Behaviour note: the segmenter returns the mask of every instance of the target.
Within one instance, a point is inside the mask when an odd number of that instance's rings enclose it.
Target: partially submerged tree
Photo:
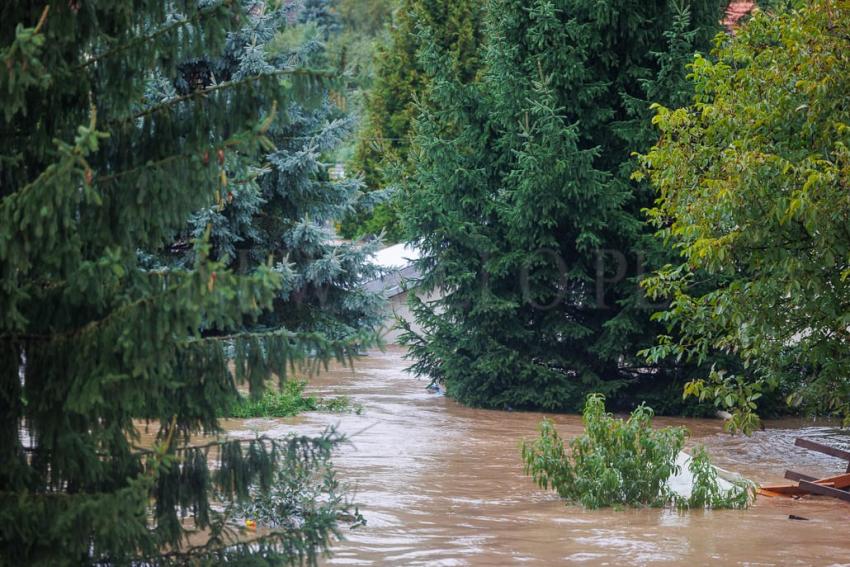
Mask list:
[[[187,246],[195,250],[183,267],[150,267],[154,253],[170,245],[190,215],[215,203],[222,211],[244,190],[248,200],[265,181],[247,166],[292,150],[274,144],[295,120],[293,101],[321,89],[321,77],[299,65],[280,65],[262,47],[269,32],[293,20],[290,3],[266,10],[261,2],[164,3],[160,2],[61,2],[43,8],[28,2],[5,2],[0,10],[0,88],[4,93],[0,133],[0,487],[0,555],[4,563],[34,565],[217,563],[251,564],[312,563],[337,531],[337,512],[346,505],[329,492],[335,485],[308,474],[305,489],[325,493],[327,500],[300,503],[292,520],[243,540],[234,525],[241,504],[268,491],[279,473],[312,471],[322,474],[339,437],[332,433],[316,438],[193,441],[197,434],[218,434],[217,411],[236,400],[236,384],[247,381],[258,394],[272,371],[282,378],[305,361],[347,357],[361,345],[347,333],[302,332],[297,325],[281,326],[276,306],[283,290],[299,288],[299,279],[285,267],[286,258],[252,258],[242,273],[232,268],[234,258],[212,217]],[[209,55],[226,53],[228,44],[240,46],[238,63],[228,72]],[[315,191],[315,177],[297,174],[291,190]],[[301,218],[289,200],[276,200],[281,218]],[[142,446],[141,426],[153,429],[153,446]],[[278,187],[287,169],[278,166],[267,183]],[[320,138],[316,124],[295,131]],[[238,247],[249,230],[241,225],[233,242]]]
[[[667,3],[493,0],[487,4],[485,71],[479,83],[464,83],[451,73],[453,59],[427,27],[419,37],[428,47],[422,58],[431,85],[416,124],[415,171],[403,209],[409,235],[422,251],[423,290],[442,292],[443,298],[414,308],[424,336],[407,333],[416,371],[446,383],[450,394],[467,403],[483,406],[577,410],[588,392],[615,393],[636,380],[659,379],[634,353],[653,338],[636,281],[643,257],[649,261],[639,209],[651,203],[651,192],[629,181],[633,150],[650,144],[649,128],[640,122],[650,108],[647,99],[679,100],[686,70],[677,64],[703,44],[720,23],[720,2],[695,2],[691,13]]]
[[[654,507],[674,505],[680,508],[746,508],[755,497],[753,484],[742,479],[731,482],[721,478],[704,447],[696,446],[692,458],[683,459],[681,454],[689,432],[683,427],[653,427],[653,410],[643,404],[634,409],[628,419],[617,418],[606,411],[604,397],[597,395],[589,395],[583,410],[584,433],[565,444],[551,421],[545,418],[540,424],[538,437],[532,441],[523,440],[521,450],[525,471],[540,488],[554,490],[567,502],[580,504],[590,509],[617,506]],[[670,481],[680,474],[680,487]]]
[[[776,14],[759,13],[727,43],[719,44],[712,60],[697,56],[691,68],[697,94],[692,105],[677,109],[659,108],[655,119],[662,140],[642,160],[660,198],[650,214],[660,236],[681,254],[679,262],[663,268],[647,284],[651,293],[672,299],[671,307],[658,317],[670,330],[648,354],[653,360],[665,357],[703,361],[717,351],[737,354],[752,371],[746,375],[718,364],[686,391],[713,399],[735,413],[734,427],[749,430],[757,425],[755,410],[764,389],[778,389],[787,395],[789,403],[820,413],[850,413],[850,342],[848,336],[850,305],[850,202],[847,191],[850,168],[850,116],[845,99],[850,86],[850,43],[839,31],[850,27],[850,9],[843,1],[819,0],[797,10]]]

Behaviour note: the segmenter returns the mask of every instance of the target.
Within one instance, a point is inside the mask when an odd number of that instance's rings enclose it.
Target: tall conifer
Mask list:
[[[450,394],[467,403],[498,407],[577,409],[587,392],[596,391],[611,394],[643,378],[658,378],[634,355],[654,334],[635,279],[639,274],[644,236],[639,210],[651,203],[651,192],[631,182],[632,152],[651,144],[651,125],[643,122],[653,98],[671,96],[683,87],[686,70],[677,64],[683,41],[692,50],[706,45],[719,23],[721,1],[693,2],[689,10],[669,2],[558,0],[491,0],[486,7],[485,75],[478,84],[463,84],[444,70],[452,68],[452,57],[427,29],[419,36],[430,45],[422,60],[428,63],[432,87],[417,123],[416,170],[404,209],[407,229],[423,253],[424,290],[442,292],[442,299],[415,307],[425,334],[407,333],[416,371],[446,382]]]
[[[0,9],[0,89],[4,94],[0,133],[0,550],[3,563],[25,565],[217,563],[268,564],[313,562],[336,531],[341,501],[326,462],[339,437],[330,433],[319,438],[257,439],[246,443],[218,438],[217,413],[236,398],[236,384],[247,382],[257,395],[272,371],[282,378],[305,361],[347,356],[359,346],[350,333],[303,332],[299,326],[268,322],[284,290],[299,288],[298,274],[285,269],[286,258],[252,256],[246,270],[237,270],[227,239],[211,217],[197,222],[195,238],[173,243],[189,217],[211,206],[222,212],[242,198],[276,203],[263,219],[301,218],[292,201],[268,199],[254,188],[284,177],[288,170],[275,165],[262,173],[250,167],[292,150],[280,133],[310,111],[304,93],[321,93],[323,77],[296,59],[277,58],[264,47],[278,29],[298,20],[292,2],[273,7],[262,2],[99,2],[55,0],[45,7],[29,2],[5,2]],[[305,494],[321,494],[322,498],[298,500],[295,508],[255,534],[239,533],[239,509],[270,490],[280,473],[305,482]],[[294,188],[314,191],[314,177],[298,174]],[[179,253],[187,255],[183,265],[163,264],[156,259]],[[323,126],[297,130],[310,136]],[[233,230],[244,240],[249,229]]]
[[[354,169],[363,174],[367,188],[374,191],[399,184],[410,171],[408,156],[412,124],[417,112],[416,105],[428,100],[430,81],[419,60],[419,53],[423,46],[417,30],[424,26],[432,30],[434,41],[450,52],[451,75],[464,82],[473,80],[480,69],[480,47],[483,39],[482,30],[483,7],[478,0],[402,0],[395,13],[388,43],[378,48],[375,80],[366,98],[364,121],[353,162]],[[349,218],[342,227],[348,237],[386,232],[389,240],[398,240],[401,236],[396,199]]]
[[[287,283],[278,291],[273,309],[264,313],[250,329],[262,331],[284,328],[294,331],[313,332],[337,339],[348,338],[366,342],[383,321],[380,295],[367,292],[358,284],[376,277],[376,268],[367,261],[378,243],[362,245],[337,242],[331,224],[342,218],[361,201],[363,185],[357,178],[331,179],[329,157],[352,135],[356,118],[342,109],[324,89],[299,95],[278,110],[279,119],[271,123],[266,133],[275,150],[258,156],[235,153],[226,157],[225,165],[234,180],[218,202],[193,214],[183,241],[202,237],[210,229],[211,256],[240,271],[252,270],[275,257],[274,269],[284,276]],[[298,13],[299,25],[283,25],[274,17],[262,17],[229,38],[222,55],[203,58],[203,65],[214,69],[218,77],[239,77],[256,73],[296,71],[304,68],[327,69],[329,64],[324,41],[339,32],[339,22],[327,0],[307,3]],[[197,252],[178,246],[172,248],[182,265],[193,261]],[[284,13],[295,14],[295,7]],[[277,33],[284,27],[286,36]]]

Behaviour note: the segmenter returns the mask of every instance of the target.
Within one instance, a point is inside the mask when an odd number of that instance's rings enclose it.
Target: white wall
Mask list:
[[[398,340],[402,332],[401,330],[394,328],[396,316],[400,317],[412,324],[411,327],[416,333],[421,333],[421,327],[415,323],[413,316],[407,302],[410,292],[404,292],[393,297],[387,302],[386,321],[383,333],[383,338],[387,344],[398,344]],[[428,301],[435,299],[438,296],[435,294],[425,297],[421,294],[417,294],[418,298]]]

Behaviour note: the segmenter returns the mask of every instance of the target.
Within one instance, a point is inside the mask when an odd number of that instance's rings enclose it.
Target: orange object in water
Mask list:
[[[257,529],[257,525],[256,521],[248,519],[246,519],[245,522],[246,527],[250,530],[254,531]]]

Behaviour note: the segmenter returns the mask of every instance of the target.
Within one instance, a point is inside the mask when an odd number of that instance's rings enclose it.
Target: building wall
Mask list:
[[[409,295],[412,291],[401,293],[389,298],[387,303],[386,318],[383,334],[383,338],[387,344],[397,344],[402,331],[395,327],[395,317],[399,317],[411,323],[411,327],[414,332],[421,333],[421,327],[415,321],[412,313],[408,305],[408,299]],[[438,297],[435,293],[427,297],[417,293],[417,297],[426,301],[430,301]]]

